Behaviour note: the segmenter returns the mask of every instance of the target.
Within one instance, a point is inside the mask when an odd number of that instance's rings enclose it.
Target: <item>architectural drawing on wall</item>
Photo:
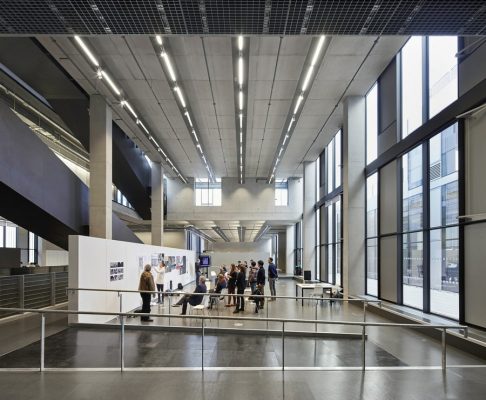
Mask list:
[[[124,262],[110,262],[110,282],[123,280],[124,278]]]

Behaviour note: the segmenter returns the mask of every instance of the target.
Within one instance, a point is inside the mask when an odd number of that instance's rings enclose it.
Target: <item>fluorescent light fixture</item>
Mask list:
[[[302,86],[302,90],[303,92],[306,91],[307,87],[313,72],[314,67],[312,66],[310,66],[308,70],[304,81]]]
[[[99,63],[95,57],[91,52],[83,41],[80,37],[76,35],[74,38],[75,40],[89,59],[94,66],[99,67]]]
[[[142,129],[148,134],[149,134],[149,131],[148,130],[142,122],[142,120],[141,122],[138,118],[136,122],[136,123],[141,126]]]
[[[243,114],[241,113],[239,114],[240,124],[240,129],[242,129],[243,123]]]
[[[195,130],[192,130],[192,132],[195,138],[196,142],[200,143],[199,142],[198,137]]]
[[[323,45],[324,43],[325,37],[324,35],[320,37],[315,51],[312,59],[311,66],[314,66],[317,61],[317,59],[319,55]]]
[[[156,35],[156,38],[157,44],[162,45],[162,37],[160,35]]]
[[[201,153],[202,155],[203,153],[202,148],[200,144],[197,144],[196,146],[199,150]]]
[[[146,155],[144,155],[145,158],[149,165],[152,166],[152,162],[148,156]]]
[[[297,100],[294,110],[294,113],[292,114],[296,114],[298,110],[303,99],[303,95],[300,95]]]
[[[207,163],[206,159],[204,155],[202,155],[202,158],[205,164],[206,163],[207,165]]]
[[[289,123],[288,129],[287,132],[288,132],[290,131],[293,124],[295,120],[295,119],[296,118],[292,117],[290,122]]]
[[[243,93],[240,89],[239,94],[239,109],[242,110],[243,110]]]
[[[238,50],[241,51],[243,50],[243,36],[239,36],[238,39]]]
[[[115,84],[109,76],[106,71],[102,70],[101,69],[101,74],[102,76],[108,83],[114,92],[118,95],[122,94],[121,93],[117,86]]]
[[[289,136],[290,135],[286,134],[283,141],[282,146],[284,146],[286,142],[289,137]]]
[[[193,127],[192,121],[190,115],[188,111],[187,110],[184,114],[184,116],[185,114],[191,127]]]
[[[186,103],[185,103],[181,89],[177,86],[175,87],[174,88],[174,92],[175,90],[179,98],[181,104],[183,108],[186,108]]]
[[[243,58],[241,57],[239,57],[238,62],[238,82],[240,86],[240,88],[243,84]]]
[[[283,147],[281,148],[280,148],[278,156],[280,157],[280,156],[283,151]]]
[[[278,158],[277,157],[275,164],[276,165],[279,163],[280,159]]]
[[[162,154],[166,159],[167,157],[165,153],[162,149],[163,148],[159,148],[158,150],[161,154],[162,152]]]
[[[244,153],[243,152],[243,149],[241,144],[240,146],[240,154]]]
[[[240,130],[240,142],[244,141],[243,140],[243,134]]]
[[[175,82],[176,80],[175,74],[173,69],[169,58],[167,53],[164,50],[161,54],[162,58],[163,57],[165,64],[170,76],[171,80]]]
[[[128,109],[135,119],[139,118],[129,103],[125,100],[124,99],[121,103],[122,107],[126,107]]]

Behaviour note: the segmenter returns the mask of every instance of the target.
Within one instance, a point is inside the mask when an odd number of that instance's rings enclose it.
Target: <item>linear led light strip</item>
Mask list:
[[[96,70],[98,78],[106,81],[111,89],[117,96],[122,97],[121,91],[110,76],[107,71],[101,68],[100,64],[95,56],[80,37],[76,35],[74,39]],[[126,99],[122,99],[120,103],[121,107],[127,109],[134,119],[137,125],[143,130],[147,137],[155,146],[158,152],[162,154],[167,162],[170,164],[173,170],[183,182],[187,184],[187,180],[184,178],[176,167],[152,136],[147,128],[139,118],[133,107],[129,103]]]
[[[238,69],[238,83],[239,87],[238,98],[239,122],[240,134],[239,134],[240,162],[240,172],[239,170],[240,178],[240,184],[244,183],[243,182],[243,122],[244,100],[243,96],[244,72],[244,65],[243,56],[244,40],[243,36],[238,36],[238,61],[237,65]]]
[[[281,159],[281,156],[284,151],[286,147],[287,140],[289,139],[292,132],[292,125],[296,122],[297,118],[296,116],[299,111],[301,105],[304,98],[305,93],[308,88],[309,83],[315,71],[315,66],[319,57],[321,51],[325,40],[325,36],[323,34],[319,39],[313,55],[311,61],[311,63],[307,71],[301,88],[301,92],[297,98],[290,121],[281,146],[279,150],[278,155],[275,161],[269,183],[271,183],[275,176],[275,172],[278,164]]]
[[[169,56],[163,45],[163,41],[161,36],[157,35],[155,38],[157,44],[161,47],[161,51],[160,55],[164,61],[167,71],[172,82],[172,90],[176,93],[180,103],[184,111],[184,115],[186,118],[196,142],[196,147],[199,151],[202,159],[204,163],[210,177],[213,181],[215,179],[213,175],[203,151],[201,143],[200,143],[195,129],[194,128],[190,113],[187,108],[183,92],[181,87],[177,83],[177,79]]]

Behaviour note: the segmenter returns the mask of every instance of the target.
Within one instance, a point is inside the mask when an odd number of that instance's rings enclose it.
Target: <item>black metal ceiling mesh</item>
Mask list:
[[[409,0],[394,1],[386,0],[333,0],[329,1],[307,0],[94,0],[0,0],[0,34],[139,34],[203,34],[294,35],[307,34],[354,35],[361,34],[378,35],[409,34],[422,35],[486,35],[486,0],[443,1]]]

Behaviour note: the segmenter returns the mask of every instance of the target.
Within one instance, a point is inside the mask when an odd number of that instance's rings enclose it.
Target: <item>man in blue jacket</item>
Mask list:
[[[270,257],[268,260],[268,279],[269,283],[270,291],[272,298],[268,301],[275,301],[276,291],[275,283],[278,277],[277,267],[276,266],[273,262],[273,258]]]
[[[186,315],[187,307],[188,302],[191,306],[195,306],[201,304],[204,296],[198,295],[186,294],[175,304],[172,306],[178,306],[182,305],[182,311],[181,315]],[[200,275],[199,279],[199,283],[193,293],[206,293],[207,289],[205,282],[205,277]]]

